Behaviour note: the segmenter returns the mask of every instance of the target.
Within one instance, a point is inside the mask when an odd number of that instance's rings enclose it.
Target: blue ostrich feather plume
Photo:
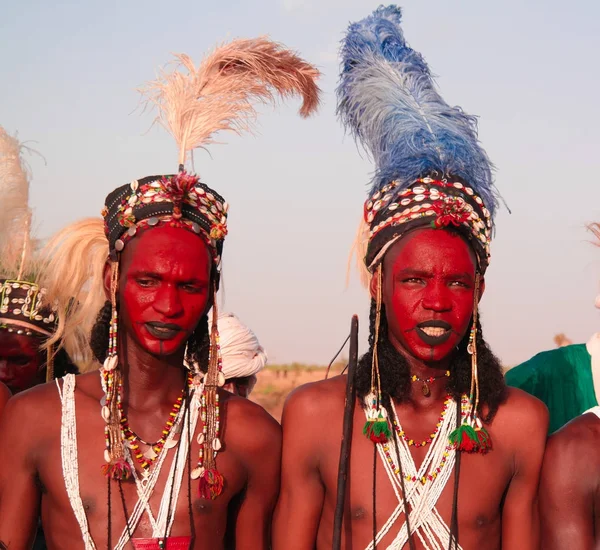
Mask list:
[[[376,166],[371,192],[375,192],[390,181],[397,180],[403,187],[411,185],[418,178],[436,172],[461,178],[480,196],[493,217],[497,204],[497,195],[492,176],[493,166],[478,140],[476,117],[467,114],[458,107],[450,107],[439,94],[427,64],[421,54],[415,51],[407,44],[400,26],[401,12],[399,6],[378,7],[369,17],[350,25],[341,48],[341,76],[337,90],[338,114],[346,128],[373,158]]]

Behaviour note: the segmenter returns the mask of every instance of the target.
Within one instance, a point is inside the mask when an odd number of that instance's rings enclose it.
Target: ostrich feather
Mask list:
[[[179,64],[178,69],[172,72],[162,71],[159,78],[140,90],[146,97],[148,102],[158,108],[158,120],[174,137],[179,149],[179,164],[184,163],[187,152],[212,143],[215,132],[229,130],[239,133],[252,130],[256,116],[253,102],[275,102],[277,95],[284,99],[296,95],[301,96],[303,103],[299,114],[306,118],[318,108],[320,91],[316,83],[320,74],[317,69],[283,46],[265,38],[235,40],[219,47],[206,57],[197,68],[186,54],[176,55]]]
[[[457,107],[450,107],[439,94],[429,69],[423,57],[406,43],[400,24],[401,9],[393,5],[379,8],[369,17],[350,25],[341,49],[342,62],[340,82],[337,90],[338,114],[347,130],[361,143],[374,160],[376,169],[371,191],[373,193],[394,179],[402,185],[410,185],[418,178],[437,171],[447,176],[457,176],[465,180],[483,200],[493,217],[497,204],[497,196],[492,177],[492,164],[478,141],[477,120]]]
[[[29,177],[27,168],[22,156],[24,146],[14,137],[9,134],[0,126],[0,195],[3,204],[0,210],[0,276],[8,278],[22,279],[26,269],[31,269],[30,262],[32,249],[31,234],[31,220],[32,214],[29,205]]]
[[[65,348],[70,357],[79,365],[81,373],[99,367],[92,354],[89,342],[91,331],[99,311],[106,301],[105,291],[103,285],[103,273],[109,252],[109,244],[105,235],[103,220],[99,217],[84,219],[73,223],[59,231],[40,250],[40,285],[45,287],[47,291],[46,301],[54,306],[58,321],[57,327],[52,337],[45,343],[46,347]]]

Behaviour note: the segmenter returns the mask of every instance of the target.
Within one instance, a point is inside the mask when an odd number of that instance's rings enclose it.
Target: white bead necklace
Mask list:
[[[392,427],[392,436],[397,438],[400,457],[396,453],[394,442],[378,443],[377,448],[391,484],[399,503],[376,536],[376,543],[380,543],[401,515],[405,513],[402,495],[402,483],[398,466],[400,459],[406,478],[417,478],[413,483],[405,479],[406,501],[410,506],[410,518],[411,534],[416,534],[426,550],[443,550],[449,546],[450,530],[436,508],[436,504],[449,479],[454,468],[455,452],[449,450],[449,436],[457,424],[457,411],[456,402],[452,400],[436,438],[430,446],[422,463],[417,469],[407,444]],[[407,527],[403,524],[394,540],[387,548],[391,550],[401,550],[408,541]],[[394,406],[392,406],[395,422],[401,432],[402,428]],[[374,545],[372,540],[365,550],[374,550]],[[463,403],[461,414],[464,415],[468,406]],[[427,479],[425,483],[420,482],[423,478]]]

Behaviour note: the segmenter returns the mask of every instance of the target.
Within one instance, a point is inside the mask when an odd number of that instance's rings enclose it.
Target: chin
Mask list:
[[[446,342],[446,343],[433,347],[422,344],[421,345],[407,348],[411,350],[411,354],[417,359],[426,363],[439,362],[448,358],[453,352],[458,342],[449,343],[451,342]]]
[[[178,338],[170,340],[147,339],[142,342],[142,347],[153,356],[164,357],[170,356],[185,348],[185,340]]]

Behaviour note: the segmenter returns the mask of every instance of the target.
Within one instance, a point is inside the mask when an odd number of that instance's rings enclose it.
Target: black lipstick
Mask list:
[[[182,328],[176,324],[156,322],[146,322],[144,325],[150,334],[154,337],[161,340],[169,340],[176,337],[182,330]]]
[[[430,346],[436,346],[445,343],[450,337],[452,333],[452,328],[450,324],[441,320],[430,320],[418,324],[415,328],[418,335],[424,343]],[[438,336],[433,336],[426,333],[423,328],[441,328],[445,330],[445,332]]]

